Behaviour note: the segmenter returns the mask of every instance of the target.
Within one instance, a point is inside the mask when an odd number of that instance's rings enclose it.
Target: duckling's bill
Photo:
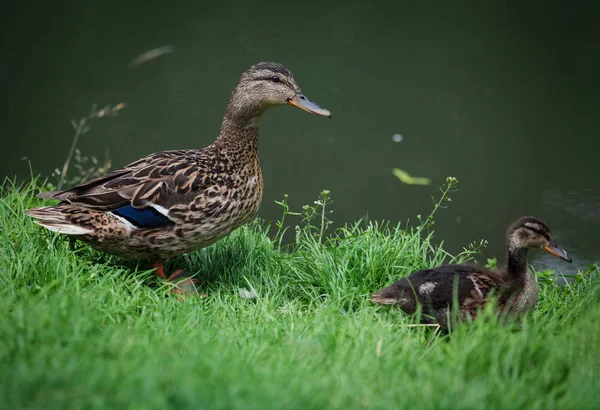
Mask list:
[[[318,115],[325,116],[331,118],[332,116],[330,112],[311,101],[306,97],[302,94],[297,94],[289,100],[288,99],[288,104],[302,109],[310,113]]]
[[[566,251],[561,247],[557,245],[554,239],[552,239],[549,244],[543,247],[542,249],[556,257],[568,262],[571,263],[572,261],[571,257],[569,257]]]

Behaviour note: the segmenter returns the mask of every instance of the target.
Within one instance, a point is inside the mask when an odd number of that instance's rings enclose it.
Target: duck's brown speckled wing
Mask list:
[[[220,181],[215,173],[217,169],[225,172],[228,165],[227,161],[221,161],[216,154],[193,150],[175,150],[161,152],[149,155],[120,169],[81,185],[62,191],[40,193],[39,197],[59,200],[98,211],[111,211],[130,204],[137,208],[156,206],[166,210],[177,204],[190,204],[194,197],[202,193],[210,194],[210,189],[227,183],[227,181]]]
[[[469,313],[472,318],[476,318],[477,310],[483,308],[492,292],[498,292],[502,290],[503,282],[495,275],[484,269],[473,269],[473,272],[465,276],[471,283],[466,283],[464,291],[462,293],[461,291],[462,297],[459,301],[460,310],[464,313]]]

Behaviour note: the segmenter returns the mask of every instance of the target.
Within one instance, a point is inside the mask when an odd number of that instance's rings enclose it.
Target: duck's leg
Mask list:
[[[164,264],[161,263],[157,261],[152,261],[152,266],[155,270],[155,274],[160,278],[163,279],[167,278],[166,277],[164,273]]]
[[[177,294],[197,294],[197,290],[195,284],[198,280],[189,276],[184,270],[180,269],[172,273],[166,280],[169,282],[176,282],[176,286],[173,292]]]
[[[189,277],[189,276],[185,271],[180,269],[174,272],[167,278],[164,271],[164,264],[160,262],[156,261],[152,261],[152,265],[155,270],[155,273],[159,278],[164,279],[168,282],[175,282],[175,287],[172,292],[178,294],[197,294],[197,290],[195,285],[198,281],[197,279]]]

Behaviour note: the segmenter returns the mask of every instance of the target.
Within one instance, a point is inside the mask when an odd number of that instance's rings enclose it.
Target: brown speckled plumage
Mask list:
[[[479,310],[483,308],[492,294],[498,297],[499,309],[511,315],[519,315],[534,308],[538,298],[538,290],[535,277],[528,266],[527,256],[528,248],[542,249],[564,260],[571,262],[566,252],[556,244],[547,225],[542,220],[532,217],[522,217],[509,227],[507,233],[507,264],[503,269],[491,270],[475,264],[454,264],[418,271],[375,293],[371,300],[376,303],[386,305],[396,305],[409,314],[414,314],[417,310],[418,305],[422,305],[425,316],[424,321],[437,323],[446,330],[452,322],[452,302],[455,294],[458,305],[459,319],[475,318]]]
[[[258,63],[241,75],[232,94],[224,116],[220,134],[214,143],[201,150],[177,150],[154,153],[97,179],[63,191],[41,193],[39,197],[60,200],[58,205],[27,210],[37,223],[51,230],[71,235],[89,243],[96,249],[131,259],[146,259],[161,261],[208,246],[242,225],[254,217],[259,208],[263,193],[263,181],[258,155],[258,120],[267,108],[288,103],[318,115],[331,116],[328,112],[305,98],[289,70],[277,63]]]

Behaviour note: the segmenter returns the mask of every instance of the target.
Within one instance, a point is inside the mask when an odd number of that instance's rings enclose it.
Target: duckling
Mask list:
[[[535,217],[525,216],[512,223],[507,230],[507,262],[504,268],[493,270],[474,264],[458,264],[444,265],[431,269],[419,270],[389,286],[378,291],[371,298],[372,302],[384,305],[398,305],[405,313],[414,314],[417,310],[417,304],[422,305],[424,314],[430,315],[442,329],[448,330],[452,309],[453,295],[456,295],[460,319],[464,319],[468,316],[474,319],[477,315],[477,311],[485,306],[492,293],[498,297],[500,311],[517,316],[533,309],[538,301],[538,289],[535,277],[528,265],[528,248],[541,249],[571,264],[572,260],[564,249],[558,246],[545,222]],[[424,322],[432,322],[431,318],[424,318]]]
[[[38,197],[59,200],[57,205],[31,209],[26,212],[38,224],[52,231],[67,235],[88,243],[95,249],[133,260],[150,260],[157,276],[170,281],[182,279],[177,292],[189,291],[190,275],[180,269],[167,278],[164,272],[164,263],[172,258],[209,246],[252,219],[256,214],[262,201],[263,181],[258,155],[259,118],[267,109],[281,105],[291,105],[313,114],[331,118],[331,113],[308,99],[302,92],[291,72],[281,64],[274,62],[260,62],[241,74],[232,93],[225,111],[220,133],[214,142],[203,149],[187,149],[158,152],[146,156],[122,168],[83,184],[60,191],[39,193]]]

